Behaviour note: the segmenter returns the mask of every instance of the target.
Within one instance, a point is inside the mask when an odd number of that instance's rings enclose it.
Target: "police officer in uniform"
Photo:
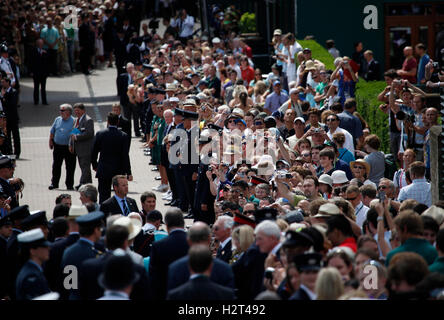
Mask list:
[[[43,231],[39,228],[38,228],[19,234],[17,238],[24,252],[30,259],[24,264],[19,273],[16,280],[16,300],[30,300],[34,298],[50,292],[50,290],[42,268],[43,263],[49,259],[49,243],[45,238]]]
[[[75,266],[79,271],[82,262],[88,259],[98,257],[103,253],[95,248],[95,243],[101,238],[104,215],[101,211],[95,211],[76,218],[76,222],[78,223],[80,237],[78,241],[66,249],[63,255],[61,266],[62,274],[65,266],[70,265]],[[78,300],[79,296],[78,289],[70,289],[69,294],[69,300]],[[67,292],[63,292],[62,297],[67,298]],[[62,282],[64,277],[62,276]]]
[[[8,273],[8,292],[10,297],[13,298],[15,295],[15,280],[19,271],[23,265],[25,261],[21,258],[19,244],[17,240],[17,236],[22,233],[23,233],[24,229],[21,224],[24,219],[30,215],[29,208],[26,204],[15,208],[10,211],[8,215],[12,223],[12,235],[8,238],[7,249],[7,257],[6,261]]]
[[[6,215],[0,219],[0,262],[1,260],[0,267],[0,300],[7,296],[8,289],[7,285],[8,279],[8,273],[6,261],[7,261],[7,242],[8,238],[12,235],[12,222],[9,216],[10,215]]]
[[[9,204],[11,209],[18,207],[18,203],[15,191],[13,187],[9,184],[9,179],[13,177],[15,168],[15,160],[8,156],[2,155],[0,158],[0,185],[4,193],[5,193],[11,198]]]
[[[185,130],[187,136],[186,141],[181,141],[175,142],[180,144],[176,154],[179,158],[179,162],[176,168],[175,173],[176,183],[179,195],[180,209],[184,212],[189,212],[185,218],[194,218],[194,195],[196,183],[198,175],[199,156],[198,149],[199,123],[195,120],[198,120],[198,113],[186,110],[182,110],[184,119],[183,124],[177,126],[176,130]],[[185,100],[184,106],[187,102]],[[190,206],[192,208],[188,211]]]
[[[214,205],[215,197],[211,194],[210,189],[210,183],[209,179],[212,179],[211,172],[207,173],[209,169],[209,157],[211,157],[211,149],[210,153],[206,155],[201,154],[198,170],[198,176],[196,186],[194,202],[194,206],[196,215],[195,217],[195,221],[202,221],[210,225],[214,223],[215,219]],[[201,134],[199,141],[199,148],[201,152],[204,146],[212,142],[212,138],[210,134],[209,130],[204,130]]]

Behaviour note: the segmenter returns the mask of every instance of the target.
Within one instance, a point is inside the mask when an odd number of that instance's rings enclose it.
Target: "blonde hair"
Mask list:
[[[289,227],[289,225],[285,220],[281,219],[277,219],[276,222],[276,223],[279,227],[281,231],[281,232],[285,232]]]
[[[241,252],[245,252],[251,245],[254,241],[254,230],[251,226],[247,225],[242,225],[235,228],[232,233],[232,238],[235,239],[239,242],[239,248],[236,249]]]
[[[345,293],[338,298],[338,300],[363,300],[363,299],[367,300],[369,299],[366,293],[360,289],[355,289],[357,290],[352,290]]]
[[[262,95],[267,89],[267,87],[264,81],[257,81],[254,87],[254,93],[255,95],[259,94]]]
[[[233,97],[235,98],[239,98],[239,95],[243,92],[247,93],[248,95],[248,92],[245,86],[243,85],[236,85],[233,90]]]
[[[319,274],[316,281],[315,288],[315,292],[317,295],[317,300],[337,300],[344,292],[344,286],[339,271],[335,268],[331,267],[327,267],[322,269]]]

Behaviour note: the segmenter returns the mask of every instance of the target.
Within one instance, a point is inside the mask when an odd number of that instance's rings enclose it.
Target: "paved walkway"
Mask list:
[[[73,204],[81,204],[78,193],[74,191],[67,191],[64,183],[65,171],[63,167],[59,190],[48,190],[51,180],[52,152],[49,148],[48,144],[50,128],[54,120],[59,114],[59,104],[68,103],[72,105],[78,102],[82,102],[86,105],[88,114],[94,119],[96,132],[101,129],[106,127],[106,114],[111,111],[111,105],[118,100],[116,88],[116,68],[107,68],[101,70],[97,70],[91,75],[75,74],[62,77],[49,77],[47,83],[47,94],[49,106],[40,105],[34,106],[32,97],[33,87],[32,79],[22,79],[21,83],[22,91],[19,112],[21,121],[20,128],[22,147],[21,159],[17,161],[15,176],[24,179],[25,187],[20,204],[28,204],[31,210],[43,209],[47,211],[48,218],[52,218],[52,212],[55,205],[55,198],[61,193],[68,193],[72,195]],[[130,197],[135,198],[140,209],[140,195],[146,191],[150,191],[160,183],[153,178],[159,174],[151,171],[152,166],[148,165],[149,157],[144,156],[141,148],[142,144],[137,137],[133,137],[131,145],[130,156],[134,180],[129,183]],[[164,201],[161,198],[161,193],[157,193],[157,208],[164,214],[168,207],[163,205]],[[80,169],[77,164],[75,175],[75,186],[80,181]],[[97,179],[93,178],[93,184],[97,186]]]

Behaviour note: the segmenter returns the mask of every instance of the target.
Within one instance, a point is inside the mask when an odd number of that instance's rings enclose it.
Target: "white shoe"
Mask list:
[[[168,192],[163,193],[162,198],[164,201],[165,199],[165,198],[170,196],[172,193],[172,191],[170,190],[166,191]]]
[[[163,200],[168,201],[172,201],[172,195],[170,195],[165,198],[163,198]]]
[[[166,184],[161,184],[160,186],[151,188],[155,191],[164,192],[166,192],[168,189],[168,185]]]

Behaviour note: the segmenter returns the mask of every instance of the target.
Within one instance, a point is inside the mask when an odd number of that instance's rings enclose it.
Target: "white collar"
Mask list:
[[[105,296],[112,296],[125,298],[129,300],[129,295],[126,293],[122,291],[110,290],[105,290],[104,295]]]
[[[272,253],[275,255],[277,255],[277,253],[280,249],[282,245],[282,242],[280,242],[271,250],[271,254]]]
[[[312,292],[309,288],[302,284],[300,285],[300,289],[304,290],[307,293],[311,300],[316,300],[317,296],[314,292]]]
[[[221,248],[224,248],[229,241],[231,241],[231,239],[233,238],[229,237],[223,241],[220,245]]]

